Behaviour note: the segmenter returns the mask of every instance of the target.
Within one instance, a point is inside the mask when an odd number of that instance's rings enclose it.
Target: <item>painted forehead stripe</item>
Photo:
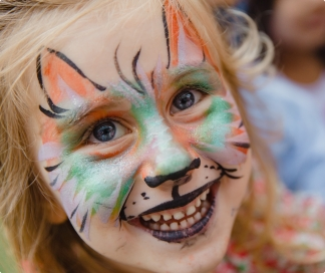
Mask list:
[[[171,58],[170,53],[170,47],[169,32],[167,20],[166,16],[166,12],[165,7],[163,7],[162,12],[162,17],[164,29],[164,33],[166,41],[166,45],[168,58],[168,62],[166,66],[167,70],[170,66],[170,62]]]
[[[131,87],[133,89],[139,93],[142,94],[146,93],[145,87],[144,86],[137,73],[137,66],[139,58],[141,53],[141,49],[137,52],[133,59],[132,64],[132,72],[135,80],[138,85],[139,86],[137,86],[127,79],[123,73],[119,64],[117,54],[118,54],[119,46],[117,46],[114,56],[114,63],[117,71],[121,80]]]

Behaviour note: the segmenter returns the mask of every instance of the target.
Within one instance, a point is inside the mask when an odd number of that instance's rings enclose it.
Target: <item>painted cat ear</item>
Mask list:
[[[56,109],[59,104],[64,100],[68,100],[77,105],[87,98],[95,95],[95,92],[107,90],[106,88],[90,80],[76,64],[65,55],[62,53],[48,48],[42,52],[38,59],[37,69],[38,67],[38,79],[41,87],[45,93],[49,100],[49,105],[52,111],[59,114],[65,111],[60,111],[60,108]]]
[[[184,64],[197,63],[204,60],[205,58],[203,50],[200,39],[196,31],[190,21],[186,20],[186,15],[178,10],[167,0],[165,3],[165,7],[163,16],[163,20],[165,25],[165,33],[167,42],[169,59],[168,66],[175,67]]]

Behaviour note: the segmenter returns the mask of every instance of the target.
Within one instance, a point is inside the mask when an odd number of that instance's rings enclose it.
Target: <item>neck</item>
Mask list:
[[[295,82],[302,84],[307,84],[314,83],[319,78],[321,73],[324,68],[320,60],[319,60],[314,52],[306,52],[290,50],[284,50],[286,49],[280,51],[279,58],[279,64],[277,65],[280,71],[281,71],[290,79]]]

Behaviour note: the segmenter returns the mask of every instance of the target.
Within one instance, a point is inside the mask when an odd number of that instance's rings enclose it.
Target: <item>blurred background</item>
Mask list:
[[[14,261],[12,253],[11,253],[9,245],[5,238],[5,233],[2,227],[0,227],[0,272],[3,273],[18,273],[18,270]]]

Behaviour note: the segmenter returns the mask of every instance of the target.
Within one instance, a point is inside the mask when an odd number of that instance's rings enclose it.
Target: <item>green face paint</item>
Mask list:
[[[138,79],[132,82],[125,79],[116,84],[110,85],[109,98],[106,93],[87,98],[74,110],[70,111],[65,120],[58,120],[58,128],[62,128],[58,142],[62,149],[60,159],[61,163],[50,175],[53,189],[60,191],[65,209],[70,215],[70,219],[80,230],[88,232],[91,217],[97,215],[106,223],[109,219],[116,220],[139,172],[139,168],[147,161],[155,168],[154,172],[142,171],[142,177],[152,176],[156,173],[163,175],[176,172],[190,164],[193,159],[190,153],[200,154],[227,154],[233,147],[229,145],[229,140],[238,132],[231,127],[235,125],[234,103],[228,101],[217,74],[212,68],[203,63],[195,66],[184,65],[158,74],[150,81],[145,74],[137,75]],[[170,123],[173,119],[177,119],[178,113],[171,114],[170,103],[180,92],[187,92],[188,96],[193,92],[200,94],[198,100],[193,101],[193,105],[186,110],[192,116],[194,112],[200,118],[192,124],[183,124],[179,128],[191,126],[189,130],[185,129],[181,133]],[[98,140],[94,137],[108,136],[108,130],[114,130],[114,139],[107,141]],[[126,102],[130,105],[122,110],[115,106],[110,106],[110,102]],[[154,83],[162,80],[159,91],[155,89]],[[191,153],[186,150],[190,147],[195,148]],[[186,112],[182,110],[183,115],[186,121]],[[202,108],[201,103],[205,103],[206,107]],[[65,129],[66,124],[70,125],[69,129]],[[91,117],[91,122],[87,120],[87,116]],[[98,109],[92,104],[100,105]],[[87,108],[95,108],[88,112]],[[129,126],[123,126],[126,122]],[[105,108],[101,106],[104,102]]]

